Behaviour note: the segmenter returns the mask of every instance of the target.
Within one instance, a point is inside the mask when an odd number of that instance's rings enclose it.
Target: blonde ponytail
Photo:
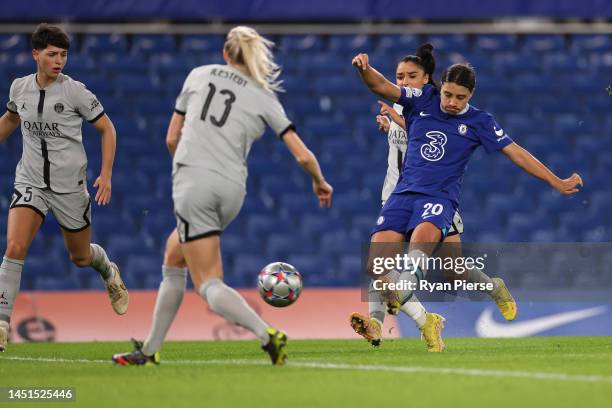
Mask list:
[[[280,68],[274,61],[271,49],[275,43],[259,35],[253,28],[245,26],[236,26],[228,34],[224,47],[232,61],[245,66],[248,74],[252,79],[266,89],[275,92],[283,91],[281,85],[282,81],[278,80],[280,73]]]

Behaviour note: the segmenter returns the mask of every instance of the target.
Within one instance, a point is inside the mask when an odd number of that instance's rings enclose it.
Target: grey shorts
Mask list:
[[[173,200],[180,242],[187,242],[221,233],[238,214],[243,204],[245,196],[245,188],[215,172],[199,167],[178,165],[173,172]]]
[[[61,228],[69,232],[78,232],[83,230],[90,226],[91,214],[91,204],[90,197],[86,189],[82,191],[73,193],[56,193],[48,189],[44,189],[32,186],[22,183],[15,183],[10,209],[23,207],[32,209],[36,212],[43,218],[51,211]]]

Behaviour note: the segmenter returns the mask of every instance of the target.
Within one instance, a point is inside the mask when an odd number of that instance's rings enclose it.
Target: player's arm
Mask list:
[[[181,131],[184,124],[185,119],[185,115],[175,112],[172,116],[170,122],[167,133],[166,140],[166,145],[171,156],[173,156],[176,150],[181,137]]]
[[[353,58],[352,65],[356,67],[361,78],[369,89],[376,94],[388,100],[395,102],[401,97],[401,91],[399,87],[388,80],[379,72],[371,66],[369,64],[369,58],[367,54],[361,53]]]
[[[111,182],[113,166],[116,150],[116,131],[113,124],[107,115],[103,114],[99,119],[92,123],[95,129],[100,133],[101,138],[102,161],[100,174],[93,186],[98,189],[96,193],[95,200],[98,205],[105,205],[109,203],[111,198]]]
[[[282,136],[285,143],[299,165],[312,177],[314,194],[318,197],[320,206],[328,209],[331,205],[333,190],[332,186],[327,183],[324,177],[316,157],[306,146],[294,130],[287,130]]]
[[[0,143],[7,139],[16,129],[20,122],[20,118],[18,114],[8,111],[7,110],[1,118],[0,116]]]
[[[547,167],[525,149],[513,142],[502,149],[502,152],[514,163],[528,173],[546,182],[562,194],[567,195],[572,195],[579,191],[578,186],[584,186],[581,178],[576,172],[566,179],[561,179],[556,175]]]

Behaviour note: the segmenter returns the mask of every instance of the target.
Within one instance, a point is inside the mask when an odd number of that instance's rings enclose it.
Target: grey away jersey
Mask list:
[[[186,79],[182,90],[176,101],[175,112],[185,115],[185,121],[181,133],[181,139],[174,157],[174,165],[180,164],[203,167],[221,174],[227,178],[245,186],[247,174],[247,157],[253,142],[262,136],[268,124],[279,137],[293,127],[284,110],[274,93],[266,90],[240,71],[228,65],[206,65],[193,69]]]
[[[21,130],[23,137],[23,152],[22,157],[16,168],[15,182],[28,184],[40,188],[47,188],[57,193],[70,193],[80,191],[86,188],[86,172],[87,160],[82,142],[81,126],[83,118],[90,122],[94,122],[104,114],[103,107],[94,95],[81,83],[61,73],[56,81],[43,90],[37,85],[36,73],[14,80],[10,88],[10,99],[6,106],[8,110],[19,115],[21,120]]]
[[[390,125],[388,135],[389,148],[387,173],[385,179],[382,192],[382,201],[385,202],[394,190],[401,172],[403,162],[407,148],[407,132],[400,126],[390,119]],[[403,106],[394,103],[394,109],[401,115],[403,111]]]

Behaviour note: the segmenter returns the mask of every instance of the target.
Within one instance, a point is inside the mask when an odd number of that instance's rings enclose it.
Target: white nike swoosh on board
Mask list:
[[[493,310],[488,308],[483,311],[476,322],[475,330],[478,337],[526,337],[570,323],[603,314],[608,310],[604,305],[596,307],[554,314],[532,319],[517,322],[499,323],[492,318]]]
[[[429,116],[432,114],[427,114],[422,111],[418,114],[422,117]]]

